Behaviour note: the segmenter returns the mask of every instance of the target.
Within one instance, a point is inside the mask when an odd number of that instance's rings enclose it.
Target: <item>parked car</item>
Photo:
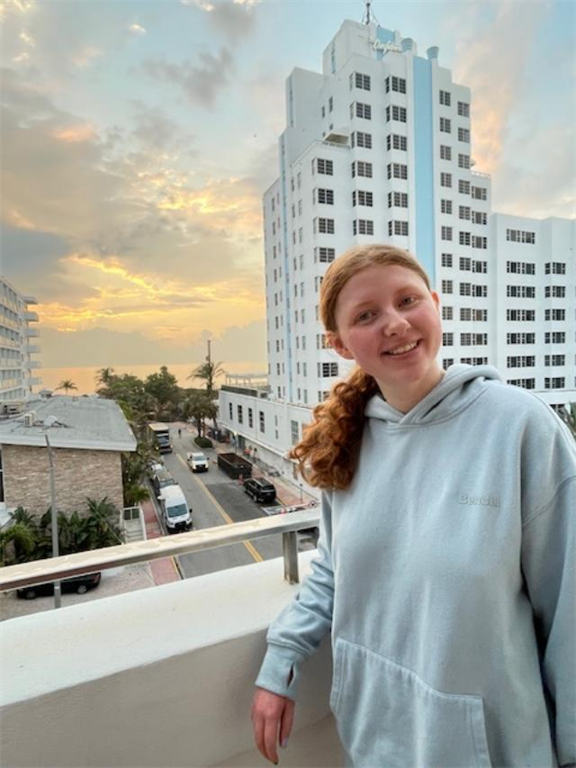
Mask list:
[[[244,481],[244,490],[249,495],[257,502],[262,503],[269,503],[274,501],[276,497],[276,490],[274,485],[268,481],[260,478],[250,478]]]
[[[163,488],[158,498],[160,502],[166,527],[169,534],[189,530],[193,527],[192,516],[192,508],[189,508],[185,497],[179,485],[171,485]]]
[[[101,572],[83,575],[61,581],[61,592],[83,594],[92,589],[96,588],[99,584],[101,580]],[[39,596],[48,596],[54,594],[54,582],[25,587],[17,590],[17,596],[21,599],[33,599]]]
[[[160,495],[163,488],[176,484],[173,478],[166,468],[163,467],[157,471],[152,478],[152,482],[156,496]]]
[[[191,452],[187,454],[187,461],[190,468],[193,472],[203,472],[209,470],[209,461],[205,454],[201,452]]]

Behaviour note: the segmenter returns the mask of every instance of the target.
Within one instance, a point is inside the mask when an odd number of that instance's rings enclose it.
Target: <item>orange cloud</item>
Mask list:
[[[94,139],[96,135],[93,127],[88,124],[83,124],[59,129],[52,132],[52,136],[57,139],[69,143],[79,143],[89,141]]]

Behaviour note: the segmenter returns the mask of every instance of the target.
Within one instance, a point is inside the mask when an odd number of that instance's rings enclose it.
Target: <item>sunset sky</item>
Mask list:
[[[284,126],[284,81],[294,66],[320,71],[322,52],[345,18],[361,21],[364,2],[293,0],[148,0],[109,2],[105,0],[0,0],[2,47],[2,272],[21,291],[38,297],[43,367],[197,363],[205,356],[205,338],[212,338],[214,355],[233,371],[235,363],[253,361],[256,370],[265,366],[265,315],[261,195],[277,175],[277,139]],[[387,2],[376,0],[371,6],[380,24],[414,38],[422,55],[430,45],[440,46],[440,65],[452,68],[455,80],[473,88],[472,131],[475,170],[493,173],[493,210],[537,217],[574,215],[575,5],[571,1],[523,2]]]

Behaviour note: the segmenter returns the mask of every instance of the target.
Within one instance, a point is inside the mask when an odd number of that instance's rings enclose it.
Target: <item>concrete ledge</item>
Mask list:
[[[298,591],[283,580],[283,560],[278,559],[137,592],[3,622],[2,629],[2,764],[9,766],[155,766],[265,765],[265,761],[253,751],[249,713],[253,685],[264,651],[267,625]],[[309,663],[297,708],[295,733],[282,757],[282,766],[343,765],[342,756],[328,707],[331,667],[330,646],[328,642]],[[313,552],[300,554],[300,567],[305,574]]]

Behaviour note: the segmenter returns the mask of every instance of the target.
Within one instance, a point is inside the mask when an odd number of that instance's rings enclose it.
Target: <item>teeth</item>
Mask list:
[[[396,355],[404,353],[409,351],[413,349],[417,346],[417,342],[413,342],[415,343],[408,344],[402,347],[397,348],[394,350],[389,352],[388,354],[392,355]]]

